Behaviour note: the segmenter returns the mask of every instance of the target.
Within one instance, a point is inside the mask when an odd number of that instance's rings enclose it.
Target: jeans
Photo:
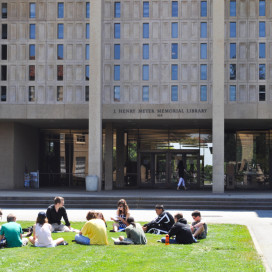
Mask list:
[[[169,239],[169,243],[172,244],[177,244],[176,240],[174,239]],[[161,238],[161,243],[165,243],[165,237],[163,238]]]
[[[88,237],[78,234],[76,234],[75,237],[75,241],[80,244],[86,245],[90,245],[90,239]]]

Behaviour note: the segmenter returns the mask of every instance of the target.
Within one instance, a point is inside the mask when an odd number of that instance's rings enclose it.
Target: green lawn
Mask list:
[[[260,258],[255,249],[249,233],[245,226],[237,225],[215,224],[208,226],[208,234],[207,239],[203,240],[196,244],[188,245],[172,245],[166,246],[156,241],[163,236],[157,235],[147,234],[148,244],[143,246],[142,245],[128,246],[115,246],[112,241],[111,237],[118,237],[119,233],[112,233],[108,232],[109,246],[87,246],[79,245],[73,242],[75,233],[59,233],[53,234],[53,238],[62,237],[70,244],[67,246],[59,246],[55,248],[36,248],[29,245],[22,248],[17,248],[0,250],[0,271],[41,271],[45,272],[54,271],[122,271],[126,272],[131,271],[232,271],[265,271]],[[72,227],[80,229],[84,223],[77,223],[72,223]],[[33,222],[19,222],[24,227],[30,226]],[[108,222],[108,230],[111,229],[112,223]]]

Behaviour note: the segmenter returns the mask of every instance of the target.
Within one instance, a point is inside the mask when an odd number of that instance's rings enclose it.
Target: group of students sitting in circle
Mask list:
[[[86,222],[80,231],[72,228],[70,224],[64,204],[64,198],[60,197],[56,197],[53,204],[49,206],[46,212],[39,212],[33,230],[28,233],[24,234],[20,224],[16,223],[16,216],[10,213],[7,217],[7,223],[0,226],[0,238],[1,244],[5,239],[7,247],[19,247],[27,244],[29,239],[31,244],[37,247],[54,247],[58,245],[67,245],[63,238],[53,240],[51,232],[76,232],[74,241],[79,244],[90,245],[108,245],[107,230],[107,225],[102,212],[89,211],[86,216]],[[118,201],[116,216],[111,218],[114,222],[112,232],[126,232],[127,237],[121,236],[117,238],[112,238],[115,245],[130,244],[147,244],[145,233],[162,234],[167,234],[173,238],[168,241],[173,244],[190,244],[195,242],[199,239],[204,239],[207,235],[207,224],[201,220],[201,215],[199,211],[192,212],[193,223],[189,226],[186,219],[184,219],[182,213],[178,213],[173,217],[170,213],[165,211],[163,205],[156,205],[155,208],[157,218],[143,226],[138,223],[135,223],[134,218],[130,216],[129,208],[124,198]],[[165,242],[165,238],[161,238],[160,242]],[[65,225],[60,222],[63,217]],[[0,217],[3,215],[0,209]],[[27,239],[29,235],[33,235]]]

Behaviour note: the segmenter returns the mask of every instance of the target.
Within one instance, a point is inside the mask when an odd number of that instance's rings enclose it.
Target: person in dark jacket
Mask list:
[[[174,217],[174,219],[176,223],[173,225],[168,233],[169,237],[171,237],[175,236],[176,237],[172,239],[168,239],[171,244],[191,244],[197,242],[195,238],[193,236],[190,227],[187,223],[187,220],[183,218],[183,214],[181,213],[177,213]],[[164,236],[161,240],[162,243],[165,243],[165,239]]]
[[[155,208],[156,212],[158,216],[156,219],[143,226],[144,233],[145,232],[157,234],[163,234],[168,233],[168,232],[175,222],[173,216],[169,213],[164,210],[164,206],[162,205],[156,205]]]

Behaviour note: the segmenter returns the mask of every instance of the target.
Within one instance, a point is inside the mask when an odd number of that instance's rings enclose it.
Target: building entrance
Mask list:
[[[177,186],[178,179],[178,175],[177,166],[180,160],[182,160],[185,167],[185,178],[186,186],[196,188],[201,188],[200,169],[200,163],[201,159],[199,150],[194,150],[186,149],[184,150],[174,150],[140,151],[138,159],[138,187],[163,188],[173,188]]]

